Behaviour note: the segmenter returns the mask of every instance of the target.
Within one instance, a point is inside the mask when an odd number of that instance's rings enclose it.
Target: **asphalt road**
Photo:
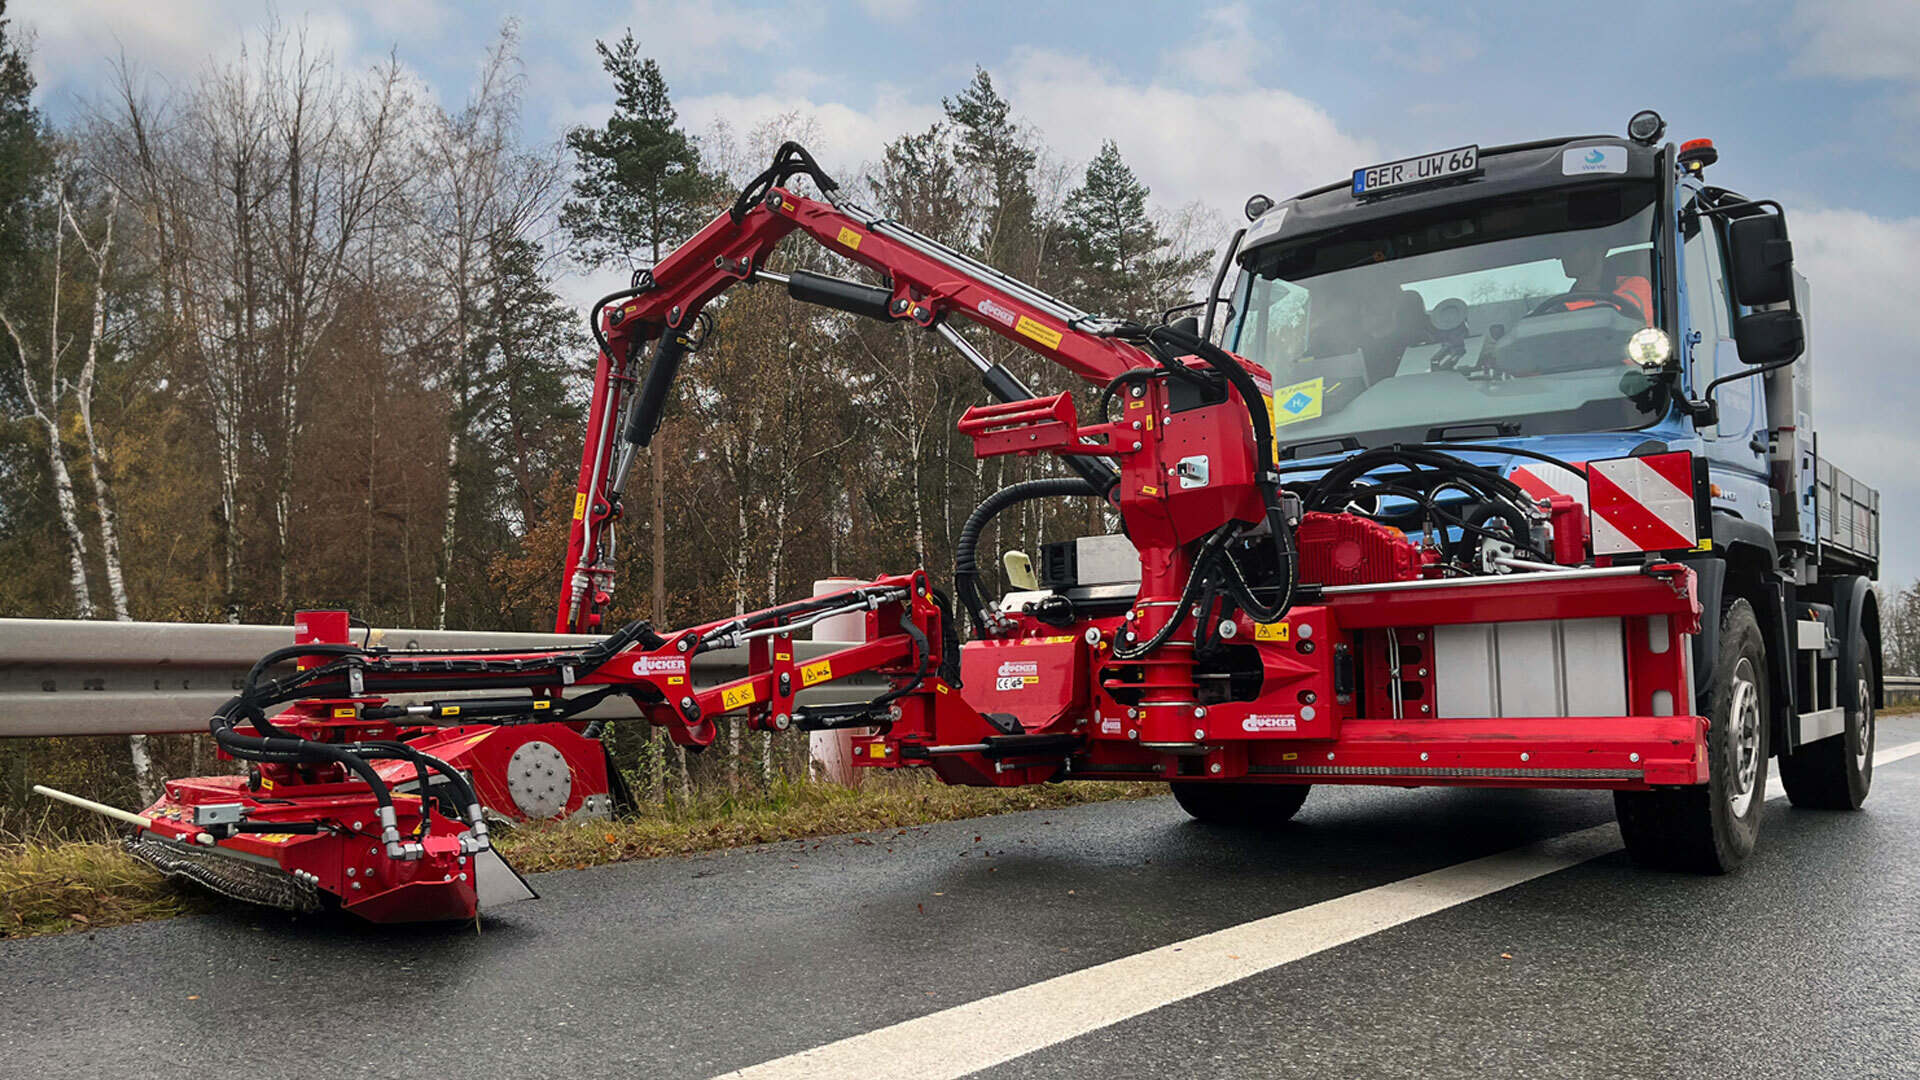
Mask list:
[[[1618,850],[1605,794],[1317,788],[1293,827],[1264,836],[1193,824],[1167,799],[1026,813],[911,830],[537,876],[541,900],[500,910],[480,935],[466,928],[386,929],[233,910],[189,919],[0,945],[0,1077],[40,1078],[711,1077],[762,1064],[753,1076],[823,1075],[822,1059],[795,1056],[844,1039],[843,1055],[924,1054],[917,1075],[957,1075],[970,1054],[998,1060],[981,1077],[1777,1076],[1920,1077],[1920,754],[1880,767],[1866,811],[1845,816],[1768,803],[1759,854],[1736,876],[1703,879],[1639,871]],[[1105,1002],[1161,993],[1166,1001],[1101,1026],[1085,1018]],[[1920,719],[1885,720],[1882,750],[1920,741]],[[1245,950],[1295,950],[1297,960],[1242,959]],[[1391,912],[1438,897],[1436,910],[1419,918]],[[1259,966],[1244,979],[1207,966]],[[1178,989],[1197,970],[1212,989]],[[1517,868],[1517,885],[1484,884]],[[999,1055],[1025,1037],[1037,1048]]]

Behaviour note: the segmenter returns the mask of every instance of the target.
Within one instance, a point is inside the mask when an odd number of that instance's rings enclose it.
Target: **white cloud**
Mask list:
[[[1042,49],[1019,53],[1002,84],[1016,111],[1041,130],[1046,143],[1069,160],[1086,161],[1096,154],[1103,139],[1114,139],[1131,167],[1152,189],[1156,204],[1176,207],[1198,200],[1233,217],[1248,195],[1259,190],[1279,199],[1338,178],[1372,157],[1373,143],[1343,133],[1321,107],[1284,90],[1254,86],[1191,91],[1156,81],[1143,83],[1135,76],[1080,58]]]
[[[1847,209],[1800,210],[1789,215],[1798,270],[1811,282],[1810,357],[1815,366],[1815,417],[1823,456],[1882,492],[1883,580],[1902,583],[1920,576],[1920,548],[1899,539],[1920,531],[1920,473],[1911,466],[1920,456],[1920,352],[1920,308],[1912,303],[1910,283],[1920,278],[1920,217],[1889,219]]]
[[[1851,80],[1877,79],[1920,80],[1920,5],[1910,0],[1800,0],[1790,21],[1791,39],[1800,45],[1792,67],[1797,73]]]
[[[1172,82],[1195,82],[1202,85],[1229,87],[1250,87],[1272,55],[1274,42],[1269,36],[1256,32],[1251,26],[1250,12],[1246,4],[1232,4],[1205,12],[1200,34],[1190,42],[1169,51],[1162,60],[1162,70]]]

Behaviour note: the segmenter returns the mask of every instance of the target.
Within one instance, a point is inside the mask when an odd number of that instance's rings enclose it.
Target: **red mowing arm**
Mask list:
[[[1155,362],[1143,350],[1105,334],[1120,324],[1095,317],[929,238],[835,197],[830,181],[816,173],[830,201],[801,196],[771,180],[721,215],[641,278],[633,289],[612,295],[595,311],[596,325],[605,338],[596,369],[568,548],[565,584],[554,629],[560,632],[595,632],[611,595],[614,571],[612,529],[637,448],[649,446],[679,362],[699,345],[699,321],[704,307],[735,284],[765,280],[785,284],[795,298],[877,318],[909,322],[938,333],[973,363],[995,395],[1007,401],[1033,396],[1004,368],[991,364],[944,322],[955,313],[1098,384]],[[879,272],[889,284],[883,288],[801,271],[783,275],[766,270],[767,259],[781,240],[798,229],[834,253]],[[645,345],[657,342],[644,365]]]

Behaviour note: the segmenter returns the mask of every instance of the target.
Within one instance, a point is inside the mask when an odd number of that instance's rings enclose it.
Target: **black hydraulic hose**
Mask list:
[[[964,524],[955,546],[955,589],[968,612],[976,633],[984,633],[988,626],[984,605],[978,589],[979,570],[976,559],[978,540],[987,523],[1010,506],[1029,500],[1054,497],[1085,496],[1104,498],[1105,491],[1079,477],[1053,477],[1020,482],[994,492],[979,504]]]

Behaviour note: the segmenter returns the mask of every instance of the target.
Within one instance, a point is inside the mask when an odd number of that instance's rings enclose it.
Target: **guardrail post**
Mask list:
[[[852,739],[857,728],[809,732],[810,760],[826,781],[852,786],[858,779],[858,771],[853,766]],[[856,643],[867,640],[865,629],[865,613],[858,612],[821,619],[811,630],[811,639],[817,642],[829,642],[837,644]],[[828,578],[814,581],[813,589],[814,596],[845,590],[866,583],[854,578]]]

